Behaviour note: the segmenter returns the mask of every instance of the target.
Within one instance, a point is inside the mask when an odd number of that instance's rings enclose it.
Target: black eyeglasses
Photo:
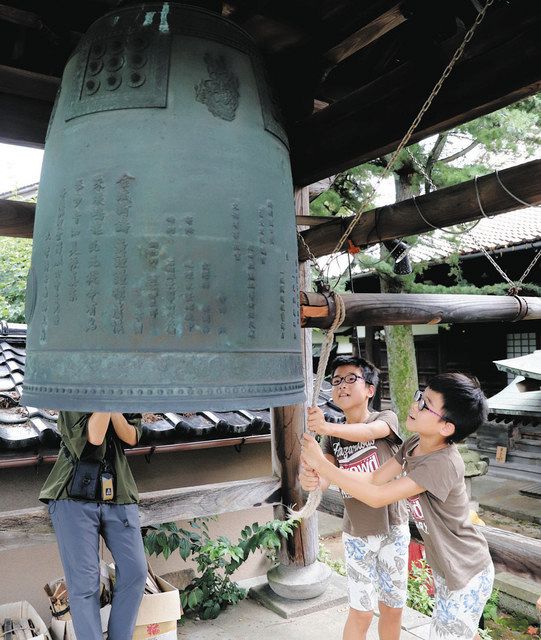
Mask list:
[[[364,380],[363,376],[352,373],[342,377],[340,376],[335,376],[331,378],[330,382],[332,386],[338,386],[344,382],[348,384],[353,384],[359,379]]]
[[[418,406],[419,410],[425,409],[431,413],[443,420],[447,420],[444,416],[436,412],[429,407],[428,407],[426,402],[423,396],[423,393],[419,389],[414,392],[414,402],[416,402]]]

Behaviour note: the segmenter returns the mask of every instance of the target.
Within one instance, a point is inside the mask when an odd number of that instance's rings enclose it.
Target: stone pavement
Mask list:
[[[488,475],[473,478],[472,485],[472,498],[478,501],[481,507],[515,519],[527,521],[537,524],[541,524],[541,498],[532,497],[521,494],[518,490],[533,482],[525,480],[504,478],[490,475],[490,469]]]
[[[230,607],[214,621],[190,621],[178,627],[178,638],[183,640],[340,640],[347,613],[348,606],[346,602],[294,618],[285,619],[249,598],[234,607]],[[405,609],[400,640],[428,640],[428,618],[410,609]],[[377,628],[378,618],[374,617],[367,636],[367,640],[378,640]],[[345,582],[341,584],[345,594]]]

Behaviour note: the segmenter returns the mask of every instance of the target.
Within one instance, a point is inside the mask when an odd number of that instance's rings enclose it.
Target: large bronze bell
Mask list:
[[[26,405],[87,411],[149,411],[252,408],[296,403],[303,400],[294,204],[287,142],[251,38],[235,24],[206,11],[165,2],[120,9],[95,22],[67,64],[48,132],[34,230],[34,249],[27,293],[28,353],[23,399]]]

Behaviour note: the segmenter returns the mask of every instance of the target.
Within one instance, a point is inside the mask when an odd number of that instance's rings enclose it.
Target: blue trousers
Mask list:
[[[116,579],[108,628],[108,640],[132,640],[138,609],[143,595],[147,574],[147,565],[139,523],[138,508],[136,504],[122,505],[70,500],[49,501],[49,512],[56,536],[68,590],[70,611],[77,640],[102,640],[102,634],[100,616],[99,537],[102,536],[114,559]]]

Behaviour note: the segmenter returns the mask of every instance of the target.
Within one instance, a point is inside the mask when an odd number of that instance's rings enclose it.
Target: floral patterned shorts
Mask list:
[[[410,539],[409,525],[392,525],[388,534],[376,535],[364,537],[355,537],[343,532],[343,539],[348,582],[349,604],[351,608],[360,611],[374,611],[377,606],[378,600],[390,607],[401,608],[405,605],[407,597],[407,573],[408,547]]]
[[[491,562],[486,568],[477,574],[460,590],[450,591],[443,577],[435,572],[433,572],[435,587],[435,602],[431,622],[429,640],[472,640],[477,632],[479,622],[484,606],[491,594],[494,580],[494,568]]]

